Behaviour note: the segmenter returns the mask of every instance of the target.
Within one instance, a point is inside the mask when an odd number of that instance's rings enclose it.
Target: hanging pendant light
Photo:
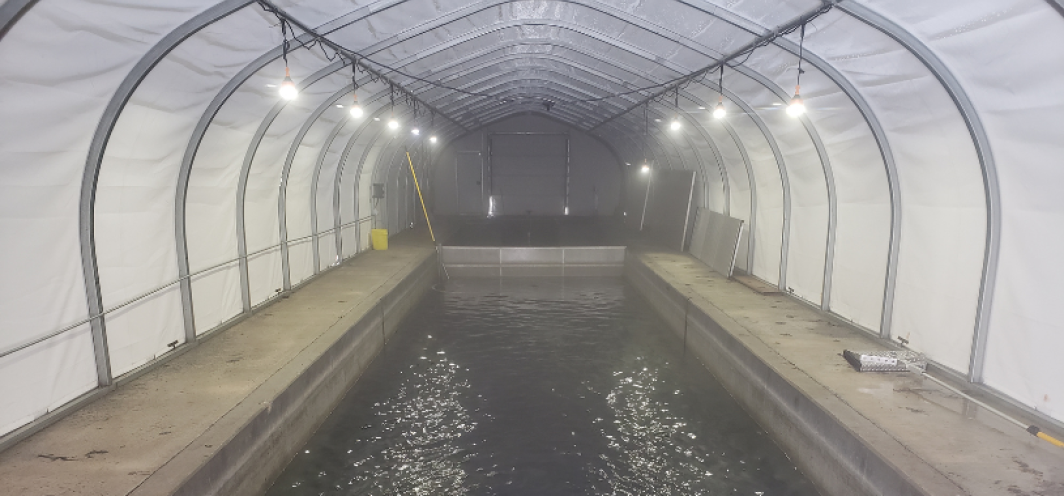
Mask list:
[[[298,90],[294,82],[290,76],[289,68],[285,67],[285,77],[279,87],[279,95],[285,100],[294,100],[298,95]]]
[[[394,86],[390,85],[390,115],[389,120],[387,123],[388,128],[394,131],[399,128],[399,121],[395,118],[394,109]]]
[[[678,131],[682,128],[682,124],[680,118],[678,100],[679,88],[677,87],[675,94],[674,106],[678,112],[674,117],[669,126],[672,131]]]
[[[282,46],[282,55],[285,65],[285,76],[279,87],[278,92],[282,99],[287,100],[294,100],[298,95],[298,89],[290,76],[287,55],[289,48],[289,43],[287,37],[287,22],[281,23],[283,41]]]
[[[796,85],[795,93],[790,102],[786,110],[787,114],[793,117],[798,117],[802,115],[807,111],[803,100],[800,95],[800,87]]]
[[[431,137],[430,135],[429,141],[434,144],[438,142],[437,136],[433,135]]]
[[[805,72],[802,68],[802,64],[804,53],[805,24],[802,24],[800,33],[800,44],[798,70],[795,92],[786,110],[788,115],[796,118],[806,113],[806,107],[803,100],[800,95],[800,81],[801,75]]]
[[[721,99],[718,103],[713,112],[714,118],[719,119],[723,119],[727,114],[726,110]]]

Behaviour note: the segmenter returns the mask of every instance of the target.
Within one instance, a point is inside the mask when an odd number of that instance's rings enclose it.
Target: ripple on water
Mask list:
[[[271,488],[268,495],[725,495],[815,495],[816,490],[698,362],[684,355],[681,344],[635,292],[618,279],[581,278],[563,279],[456,279],[428,293],[348,395]]]

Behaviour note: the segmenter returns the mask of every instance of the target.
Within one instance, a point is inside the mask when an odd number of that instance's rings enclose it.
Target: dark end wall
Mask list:
[[[488,137],[494,133],[564,133],[570,136],[569,214],[577,216],[610,216],[615,214],[620,203],[622,184],[622,169],[620,161],[609,147],[595,137],[543,115],[530,113],[505,119],[458,138],[447,144],[435,161],[432,168],[433,200],[430,206],[439,215],[487,215],[489,182],[488,171]],[[479,162],[484,182],[480,186],[466,178],[459,178],[457,165],[459,161],[469,164]],[[466,174],[477,165],[465,165]]]

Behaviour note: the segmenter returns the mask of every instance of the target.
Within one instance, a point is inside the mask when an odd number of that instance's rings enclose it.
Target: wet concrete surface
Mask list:
[[[727,280],[687,254],[640,245],[629,251],[680,292],[690,297],[693,305],[705,305],[738,323],[741,338],[786,366],[777,368],[790,382],[815,384],[819,392],[831,396],[819,401],[846,423],[871,425],[854,429],[876,449],[889,444],[889,461],[918,478],[921,470],[931,470],[951,481],[968,495],[1064,496],[1064,451],[1036,438],[1003,419],[923,377],[910,373],[858,373],[841,357],[842,350],[877,350],[885,348],[868,334],[820,313],[816,309],[784,295],[762,295],[734,281]],[[830,405],[837,401],[844,407],[832,411]]]

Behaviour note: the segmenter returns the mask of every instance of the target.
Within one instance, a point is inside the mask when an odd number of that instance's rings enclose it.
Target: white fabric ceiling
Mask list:
[[[392,74],[394,80],[440,111],[433,123],[442,143],[513,113],[543,110],[542,100],[556,101],[551,116],[602,137],[627,162],[697,170],[701,205],[751,223],[739,266],[877,335],[905,342],[944,367],[1057,420],[1064,420],[1064,364],[1054,353],[1064,347],[1064,327],[1055,309],[1064,297],[1064,195],[1060,195],[1064,149],[1064,62],[1053,50],[1064,45],[1064,8],[1058,0],[845,0],[807,26],[802,92],[811,111],[801,120],[782,112],[796,79],[798,35],[787,34],[724,73],[723,90],[729,116],[720,122],[709,116],[720,90],[711,76],[682,88],[676,109],[671,98],[649,105],[650,133],[644,149],[644,120],[639,93],[590,103],[565,103],[654,84],[696,71],[823,4],[814,0],[534,0],[277,0],[276,6],[364,57],[464,90],[513,97],[507,102],[463,94]],[[288,57],[293,78],[304,88],[298,100],[282,105],[273,87],[283,75],[278,20],[252,1],[166,1],[9,0],[0,6],[3,136],[0,146],[0,330],[0,434],[11,431],[235,318],[366,246],[370,214],[394,231],[414,216],[404,201],[371,203],[370,183],[387,182],[391,198],[409,198],[411,185],[401,166],[412,139],[390,133],[371,117],[390,113],[387,86],[361,74],[359,92],[368,117],[352,121],[341,107],[351,101],[351,67],[318,48],[294,50]],[[664,127],[677,112],[685,124],[679,133]]]

